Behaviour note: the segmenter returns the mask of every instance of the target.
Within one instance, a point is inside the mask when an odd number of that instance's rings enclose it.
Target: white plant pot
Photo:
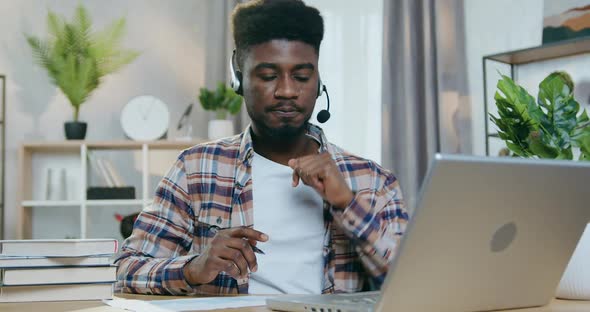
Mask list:
[[[234,130],[233,121],[229,120],[210,120],[208,126],[208,138],[211,140],[215,140],[217,139],[234,135]]]
[[[556,297],[564,299],[586,300],[590,300],[590,224],[588,224],[571,258],[557,289]]]

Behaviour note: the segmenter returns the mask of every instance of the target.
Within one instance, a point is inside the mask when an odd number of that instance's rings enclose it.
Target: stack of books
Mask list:
[[[114,282],[116,281],[116,266],[111,265],[113,256],[118,250],[118,241],[114,239],[64,239],[62,240],[0,240],[0,302],[92,300],[112,299]]]

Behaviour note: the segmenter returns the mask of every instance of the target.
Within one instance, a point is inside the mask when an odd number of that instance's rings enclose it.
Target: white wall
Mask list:
[[[472,112],[473,146],[473,154],[485,155],[485,137],[484,124],[485,120],[483,98],[483,79],[482,56],[541,45],[542,32],[543,0],[522,0],[518,1],[506,0],[464,0],[466,40],[466,48],[469,89],[471,94]],[[488,66],[488,86],[493,89],[499,77],[494,66]],[[509,73],[504,65],[497,68],[504,74]],[[495,103],[488,101],[488,107],[492,107]]]
[[[382,54],[383,0],[348,1],[336,0],[307,0],[306,3],[319,9],[324,19],[325,27],[324,40],[321,47],[319,64],[322,80],[328,88],[331,102],[330,111],[332,115],[330,120],[322,126],[329,140],[347,150],[358,155],[379,162],[381,161],[381,88]],[[327,106],[323,95],[316,103],[316,113]]]
[[[223,2],[216,0],[203,1],[183,0],[168,1],[146,0],[90,0],[82,2],[88,9],[96,28],[101,28],[117,18],[127,17],[127,34],[123,41],[123,46],[141,51],[142,56],[119,72],[107,77],[99,88],[81,108],[80,118],[89,123],[87,140],[110,140],[125,139],[119,120],[120,109],[134,96],[148,94],[158,97],[168,104],[171,113],[169,137],[176,136],[175,125],[180,115],[190,101],[194,102],[199,88],[205,85],[213,86],[219,77],[223,77],[225,59],[220,59],[218,49],[208,49],[207,41],[212,38],[220,38],[219,31],[227,21],[220,17],[219,5]],[[30,49],[22,34],[29,33],[45,36],[48,8],[70,19],[75,8],[81,0],[20,0],[16,1],[0,1],[0,73],[7,75],[7,125],[5,237],[12,238],[18,230],[16,204],[17,183],[19,179],[17,169],[17,150],[21,143],[27,141],[63,141],[63,122],[71,118],[72,111],[65,97],[50,83],[45,71],[33,63]],[[195,136],[204,137],[206,133],[206,125],[209,115],[197,105],[192,114]],[[219,70],[214,70],[218,63],[222,64]]]

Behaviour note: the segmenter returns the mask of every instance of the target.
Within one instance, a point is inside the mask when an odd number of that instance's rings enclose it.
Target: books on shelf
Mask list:
[[[112,299],[113,293],[113,283],[105,283],[103,284],[52,285],[50,286],[46,285],[24,286],[2,287],[0,290],[0,302],[27,302],[50,301],[88,300],[95,300]]]
[[[107,255],[116,253],[118,249],[118,241],[115,239],[59,239],[37,240],[0,240],[0,256],[33,256],[56,257],[76,257],[98,255]]]
[[[95,173],[102,178],[104,183],[109,187],[120,187],[125,185],[125,183],[118,172],[115,169],[112,163],[107,159],[102,157],[96,156],[91,152],[88,152],[88,157],[90,165],[93,169]]]
[[[114,239],[53,239],[49,240],[0,240],[0,302],[90,300],[112,299],[113,293],[113,285],[116,280],[116,266],[111,264],[111,257],[118,251],[118,242]]]

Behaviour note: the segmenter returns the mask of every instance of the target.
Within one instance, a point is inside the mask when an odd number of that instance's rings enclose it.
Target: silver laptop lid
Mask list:
[[[437,155],[423,184],[418,204],[399,250],[382,289],[382,296],[375,310],[382,311],[473,311],[544,305],[554,296],[556,287],[572,253],[590,217],[590,206],[587,202],[590,192],[587,182],[590,178],[590,164],[584,162],[447,155]]]

